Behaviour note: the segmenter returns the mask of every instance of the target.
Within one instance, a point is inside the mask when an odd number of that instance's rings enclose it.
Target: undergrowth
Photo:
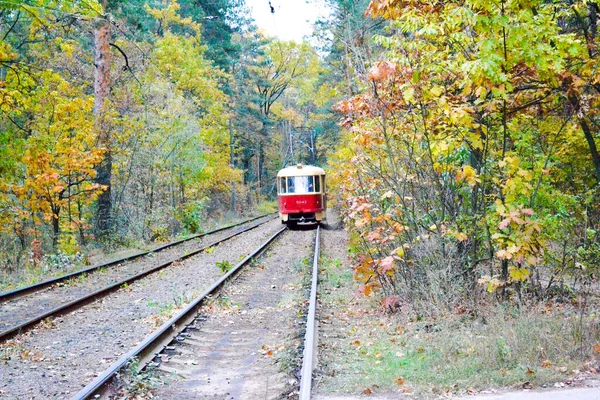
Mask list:
[[[477,316],[460,307],[451,313],[441,312],[435,317],[422,316],[406,303],[394,314],[386,313],[374,297],[357,296],[357,286],[352,277],[352,269],[337,260],[323,259],[320,279],[320,298],[324,305],[348,325],[340,326],[340,338],[329,351],[336,357],[325,361],[323,386],[326,391],[358,393],[397,392],[412,392],[423,397],[437,397],[443,394],[471,393],[491,388],[518,387],[536,387],[570,379],[579,372],[600,367],[600,324],[598,303],[590,302],[583,313],[576,300],[568,303],[553,301],[542,304],[523,305],[490,303],[480,305]]]

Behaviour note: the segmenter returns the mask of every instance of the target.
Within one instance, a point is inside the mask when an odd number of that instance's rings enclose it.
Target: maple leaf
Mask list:
[[[359,292],[360,293],[366,296],[370,296],[372,290],[370,285],[361,284],[358,290]]]
[[[397,64],[387,61],[379,60],[369,71],[369,79],[376,81],[381,81],[393,75],[397,72]]]
[[[370,242],[374,242],[380,239],[381,237],[381,235],[379,231],[373,231],[368,233],[367,238]]]
[[[388,271],[392,271],[394,268],[394,258],[393,256],[389,256],[380,261],[379,266],[380,264],[380,272],[385,275]]]
[[[510,265],[509,270],[509,275],[512,280],[517,282],[521,282],[526,280],[530,274],[530,273],[529,269],[525,268],[518,268]]]

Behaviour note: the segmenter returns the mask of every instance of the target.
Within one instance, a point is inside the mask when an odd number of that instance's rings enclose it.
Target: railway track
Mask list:
[[[225,241],[257,227],[273,219],[269,214],[258,217],[212,231],[169,243],[152,250],[98,265],[13,291],[0,294],[0,341],[9,339],[23,332],[49,317],[59,316],[77,309],[122,287],[204,251]],[[221,236],[213,240],[205,240],[217,235]],[[94,279],[85,280],[92,274]]]
[[[157,397],[170,398],[221,398],[225,394],[227,399],[250,398],[278,398],[282,395],[298,394],[302,400],[310,400],[316,336],[315,325],[316,295],[320,237],[320,228],[314,235],[310,232],[291,232],[279,240],[280,244],[269,248],[287,229],[282,228],[270,237],[248,256],[213,284],[176,315],[166,322],[107,369],[72,398],[79,399],[97,398],[103,396],[121,395],[126,383],[123,379],[124,372],[135,359],[138,372],[148,365],[155,373],[167,376],[183,376],[187,378],[181,390],[174,381]],[[279,371],[270,360],[275,359],[274,351],[289,355],[288,360],[302,358],[302,367],[296,366],[302,377],[290,385],[289,376]],[[212,298],[213,303],[220,297],[239,300],[238,307],[210,316],[212,305],[206,303],[207,298]],[[304,285],[298,283],[301,275],[311,277],[307,321],[299,317],[298,307],[306,309]],[[298,265],[298,256],[291,253],[305,251],[305,247],[313,250],[311,275],[306,273],[307,264]],[[255,266],[245,274],[239,274],[243,268],[254,262]],[[299,295],[300,299],[290,300],[289,293]],[[299,332],[305,330],[304,340],[299,339]],[[224,285],[235,276],[235,283]],[[261,265],[255,263],[262,254]],[[284,335],[297,339],[284,339]],[[303,349],[302,356],[296,349]]]

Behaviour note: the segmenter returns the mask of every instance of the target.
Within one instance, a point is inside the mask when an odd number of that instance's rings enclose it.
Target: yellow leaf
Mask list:
[[[456,179],[459,181],[463,181],[467,182],[470,186],[474,186],[481,181],[478,177],[476,170],[471,166],[468,165],[463,167],[461,171],[459,171],[456,175]]]
[[[512,280],[517,282],[521,282],[526,280],[530,274],[530,271],[526,268],[518,268],[510,265],[509,270],[509,275]]]
[[[402,247],[398,247],[391,253],[394,254],[395,254],[402,258],[405,254],[404,248]]]

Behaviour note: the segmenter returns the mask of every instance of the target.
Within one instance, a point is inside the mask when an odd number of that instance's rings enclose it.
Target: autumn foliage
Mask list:
[[[332,163],[347,222],[354,233],[353,248],[356,258],[355,277],[362,281],[361,292],[381,291],[384,297],[397,296],[425,309],[427,304],[451,307],[468,300],[482,288],[506,298],[548,294],[557,282],[592,281],[599,267],[600,217],[600,161],[597,144],[600,140],[600,81],[596,25],[599,15],[598,3],[586,1],[567,2],[519,1],[451,1],[447,2],[372,0],[367,12],[371,17],[387,19],[392,34],[374,38],[385,50],[385,59],[375,62],[364,78],[363,92],[337,105],[345,130],[343,141]]]
[[[122,11],[115,6],[105,11],[98,2],[55,2],[36,0],[28,3],[16,2],[1,11],[0,26],[3,37],[0,44],[0,264],[14,269],[25,264],[38,264],[45,254],[56,252],[72,255],[97,238],[93,227],[99,197],[108,187],[97,182],[98,166],[109,159],[111,189],[108,200],[113,206],[110,216],[112,229],[102,241],[119,244],[131,239],[158,240],[181,231],[199,229],[199,212],[210,205],[209,196],[217,203],[230,196],[231,184],[240,180],[241,172],[231,165],[228,97],[223,90],[223,83],[230,77],[205,57],[206,47],[202,41],[200,24],[180,14],[182,7],[175,1],[163,2],[158,9],[139,7],[137,16],[161,27],[159,32],[147,32],[145,37],[132,40],[124,16],[108,28],[112,65],[101,116],[94,111],[94,41],[90,33],[99,22],[104,23]]]

